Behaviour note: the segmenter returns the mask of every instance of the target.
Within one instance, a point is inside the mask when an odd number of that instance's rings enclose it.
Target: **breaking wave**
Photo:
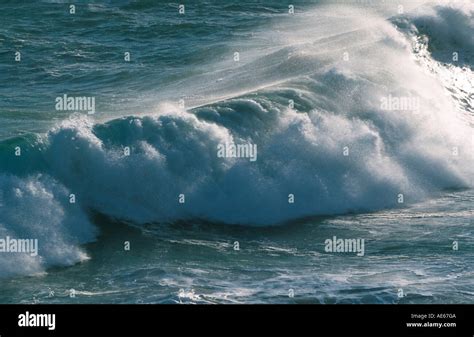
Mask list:
[[[468,114],[472,96],[469,90],[455,90],[461,81],[447,85],[438,72],[430,71],[436,66],[462,68],[461,79],[470,84],[473,78],[468,56],[458,65],[430,54],[451,43],[468,53],[472,51],[472,34],[449,34],[446,19],[463,23],[472,31],[472,9],[432,8],[431,12],[388,19],[376,13],[347,16],[355,10],[338,7],[328,12],[341,14],[329,18],[319,17],[319,26],[311,25],[316,14],[301,19],[299,28],[284,30],[274,47],[260,54],[256,51],[236,69],[199,78],[188,86],[203,95],[212,91],[211,101],[186,110],[166,101],[148,115],[124,117],[98,124],[88,117],[75,115],[59,124],[45,135],[30,139],[16,139],[0,144],[0,234],[4,236],[39,238],[43,243],[38,257],[18,257],[21,261],[0,256],[2,274],[39,272],[49,265],[67,265],[86,258],[79,245],[95,239],[96,231],[87,216],[88,209],[135,224],[174,222],[179,220],[204,219],[221,223],[259,226],[279,224],[303,217],[368,211],[401,206],[424,199],[445,189],[470,188],[474,174],[472,150],[472,114]],[[258,146],[258,160],[254,162],[244,158],[221,158],[217,156],[218,145],[250,143]],[[414,47],[423,35],[426,40],[429,55],[422,63]],[[22,146],[23,156],[15,158],[12,154],[12,146]],[[396,106],[403,98],[416,100],[416,105]],[[70,193],[77,197],[77,203],[69,204]],[[456,100],[465,102],[461,113]],[[390,109],[383,105],[388,101],[396,105]],[[124,156],[124,147],[130,148],[130,156]],[[294,203],[287,202],[290,194],[294,195]],[[184,203],[178,202],[181,194],[186,198]]]

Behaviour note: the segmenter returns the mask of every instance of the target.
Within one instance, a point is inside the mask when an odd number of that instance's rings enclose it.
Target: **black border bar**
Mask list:
[[[392,336],[474,336],[474,305],[310,305],[88,305],[35,305],[0,305],[0,337],[21,336],[211,336]],[[32,314],[55,314],[55,330],[50,330],[46,327],[18,327],[19,315],[27,313]],[[454,323],[457,327],[407,327],[407,323]]]

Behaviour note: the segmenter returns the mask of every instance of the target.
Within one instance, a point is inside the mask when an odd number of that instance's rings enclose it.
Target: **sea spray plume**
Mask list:
[[[373,2],[357,4],[334,4],[330,1],[318,4],[295,15],[275,18],[271,26],[255,27],[253,35],[244,41],[227,41],[228,50],[239,53],[239,61],[235,62],[231,55],[225,60],[211,60],[206,65],[208,72],[160,89],[155,95],[159,103],[166,97],[174,97],[177,93],[186,98],[186,106],[193,107],[205,105],[254,92],[300,77],[332,65],[336,61],[342,60],[343,53],[382,39],[386,39],[387,29],[394,30],[387,21],[391,16],[398,15],[397,6],[387,6],[382,3]],[[403,6],[405,12],[412,10],[429,1],[400,1],[396,4]]]
[[[337,10],[342,14],[333,26],[337,34],[319,36],[304,33],[312,26],[305,25],[287,34],[305,36],[305,40],[263,56],[241,66],[238,73],[223,81],[240,83],[251,76],[260,84],[278,83],[244,95],[190,110],[163,104],[154,115],[141,118],[129,117],[94,126],[87,118],[65,123],[49,133],[46,153],[53,175],[79,195],[85,206],[115,217],[137,222],[165,222],[193,218],[203,218],[220,222],[259,225],[275,224],[306,216],[372,210],[400,205],[400,194],[404,202],[414,202],[443,189],[468,187],[473,173],[472,158],[468,155],[471,128],[458,118],[450,98],[445,96],[442,85],[414,61],[409,41],[390,22],[376,13],[362,17],[346,8]],[[240,141],[259,145],[259,159],[254,163],[233,158],[217,158],[215,150],[218,144]],[[403,111],[387,109],[381,105],[381,98],[388,97],[415,97],[420,101],[416,109]],[[286,196],[291,193],[297,197],[297,202],[289,206]],[[122,156],[123,145],[132,148],[131,156]],[[180,194],[186,195],[184,204],[177,203]],[[324,31],[325,24],[319,24],[315,32]],[[342,57],[345,50],[350,50],[347,58]],[[294,108],[287,106],[290,100],[294,102]]]
[[[78,245],[95,240],[96,234],[96,229],[89,221],[79,205],[69,204],[68,191],[54,180],[46,176],[37,175],[21,179],[10,175],[0,174],[0,238],[37,240],[38,244],[37,256],[25,253],[5,252],[0,253],[0,277],[18,274],[35,274],[44,272],[45,268],[54,265],[68,265],[82,261],[88,258],[86,254]]]

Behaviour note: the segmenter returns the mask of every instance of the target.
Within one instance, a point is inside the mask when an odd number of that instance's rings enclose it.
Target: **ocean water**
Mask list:
[[[474,169],[474,6],[472,1],[295,1],[291,5],[277,1],[202,1],[185,4],[151,1],[77,1],[73,13],[67,1],[2,1],[0,9],[0,238],[38,239],[38,255],[0,251],[0,303],[474,303],[474,237],[473,233]],[[64,95],[94,98],[96,112],[57,110],[56,99]],[[218,147],[224,144],[250,144],[258,146],[256,159],[218,156]],[[334,239],[364,239],[363,252],[327,252],[327,242]]]

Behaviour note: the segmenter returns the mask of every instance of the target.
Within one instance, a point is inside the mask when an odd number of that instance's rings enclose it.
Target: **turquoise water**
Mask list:
[[[0,7],[0,237],[38,239],[39,255],[0,252],[0,303],[473,303],[473,188],[474,168],[473,95],[474,7],[466,2],[405,1],[401,7],[388,4],[320,1],[293,2],[295,13],[279,1],[205,2],[185,4],[185,14],[179,14],[179,4],[157,1],[115,1],[77,2],[74,15],[63,1],[5,2]],[[56,110],[56,99],[65,95],[95,98],[95,112]],[[231,143],[257,145],[257,159],[218,157],[218,146]],[[364,254],[326,251],[326,239],[364,239]],[[382,101],[410,98],[408,107],[384,106]],[[22,60],[14,61],[18,50]]]
[[[256,229],[199,223],[154,226],[138,229],[104,219],[96,219],[103,225],[102,234],[98,241],[85,246],[91,260],[71,267],[50,269],[44,276],[17,278],[2,282],[1,303],[330,303],[472,303],[474,299],[472,284],[474,262],[472,210],[473,192],[445,193],[432,201],[398,211],[385,211],[371,214],[353,215],[308,220],[286,226]],[[324,240],[333,236],[342,237],[365,238],[365,255],[360,257],[350,253],[330,254],[324,251]],[[124,241],[130,241],[130,251],[124,250]],[[459,243],[458,251],[453,250],[453,240]],[[234,250],[235,242],[239,243],[240,250]],[[75,289],[75,297],[71,297],[71,289]],[[398,297],[401,288],[404,296]],[[291,289],[295,297],[289,297]]]

